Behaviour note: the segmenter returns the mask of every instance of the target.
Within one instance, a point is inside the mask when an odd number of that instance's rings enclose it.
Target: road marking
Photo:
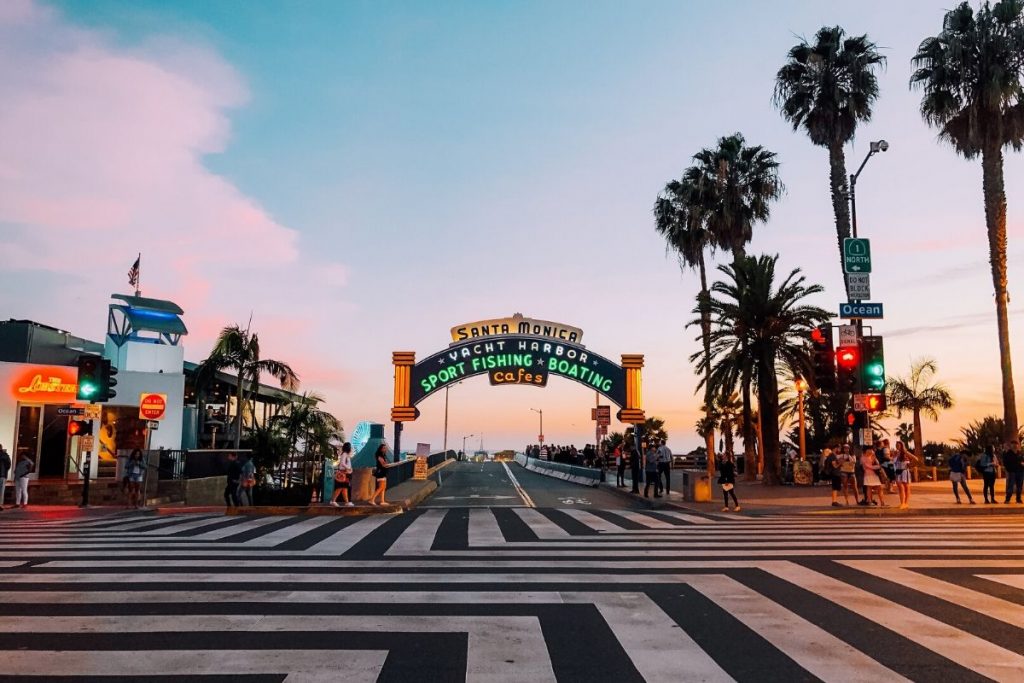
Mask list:
[[[491,509],[471,509],[469,513],[469,522],[467,543],[470,548],[477,546],[484,546],[505,545],[506,542],[495,517]]]
[[[522,508],[513,508],[513,510],[530,528],[537,536],[540,540],[553,539],[563,539],[571,537],[569,533],[540,512],[534,509]]]
[[[623,530],[621,527],[603,518],[589,512],[583,510],[573,509],[568,509],[562,511],[594,530],[600,532],[618,532]]]
[[[441,524],[448,513],[448,509],[429,509],[417,518],[406,528],[385,553],[386,556],[397,555],[420,555],[429,553]]]
[[[506,462],[502,461],[502,465],[506,472],[515,489],[527,507],[532,508],[536,507],[534,503],[530,497],[519,483]]]
[[[315,544],[302,553],[339,555],[347,551],[371,532],[392,519],[393,515],[371,515],[363,518],[337,532],[325,539]]]
[[[1024,574],[1013,575],[995,574],[982,574],[977,576],[982,579],[997,582],[1018,589],[1024,590]]]

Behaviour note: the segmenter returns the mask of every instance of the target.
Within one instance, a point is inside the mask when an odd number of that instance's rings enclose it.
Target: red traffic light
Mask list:
[[[839,367],[848,369],[857,367],[859,363],[860,357],[858,348],[854,346],[841,346],[836,349],[836,362]]]
[[[71,420],[68,424],[68,433],[71,437],[79,434],[81,430],[81,423],[75,420]]]
[[[827,343],[823,332],[820,328],[816,328],[811,331],[811,338],[814,343],[818,344],[822,344]]]
[[[846,420],[849,427],[853,427],[856,423],[857,419],[856,415],[854,411],[848,411],[846,414]]]

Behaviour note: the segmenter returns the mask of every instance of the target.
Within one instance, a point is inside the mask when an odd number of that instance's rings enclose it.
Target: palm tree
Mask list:
[[[742,402],[735,391],[717,393],[715,400],[715,411],[719,421],[718,426],[724,438],[724,448],[726,453],[734,453],[733,439],[736,433],[736,426],[741,417],[742,411]]]
[[[874,43],[865,36],[847,36],[843,28],[836,26],[818,29],[813,44],[804,39],[789,50],[786,63],[777,73],[773,100],[784,118],[792,124],[794,130],[803,129],[814,145],[827,148],[829,154],[831,194],[841,263],[843,240],[851,235],[850,216],[847,200],[847,173],[844,146],[853,139],[858,123],[870,121],[873,106],[880,92],[875,71],[886,62]]]
[[[1005,428],[1002,419],[992,416],[987,416],[980,420],[975,420],[967,426],[961,428],[962,438],[955,441],[958,447],[970,454],[978,454],[984,451],[986,447],[991,446],[997,453],[1005,441]],[[1017,434],[1019,439],[1021,434]]]
[[[1020,0],[1003,0],[994,4],[983,2],[976,13],[966,1],[945,14],[941,33],[922,41],[912,61],[916,69],[909,82],[924,91],[920,109],[925,122],[939,129],[939,136],[967,159],[981,157],[983,177],[982,183],[991,272],[994,286],[1002,378],[1003,417],[1007,441],[1017,434],[1018,426],[1012,370],[1008,316],[1006,198],[1004,185],[1002,149],[1008,145],[1019,151],[1024,143],[1024,6]]]
[[[909,446],[914,436],[914,429],[911,423],[904,422],[899,424],[895,432],[895,436],[906,446]]]
[[[754,368],[757,385],[758,409],[761,435],[760,448],[765,466],[765,484],[780,484],[779,401],[777,367],[802,368],[809,363],[807,341],[813,328],[830,319],[830,314],[823,309],[803,303],[804,298],[824,291],[819,285],[808,285],[798,269],[794,270],[776,286],[775,268],[779,257],[763,255],[757,258],[745,257],[737,263],[718,267],[726,279],[715,282],[711,289],[710,302],[714,325],[712,333],[712,356],[715,361],[712,377],[733,374],[737,358],[741,357]]]
[[[289,483],[295,459],[299,455],[298,446],[301,439],[302,444],[303,478],[307,478],[311,462],[315,461],[317,455],[323,456],[329,450],[332,440],[337,440],[341,432],[341,422],[331,414],[319,407],[324,400],[318,393],[306,392],[288,404],[271,421],[280,428],[289,445],[289,456],[285,467],[284,480]]]
[[[262,374],[269,374],[278,380],[282,387],[290,391],[298,386],[299,380],[295,372],[284,362],[261,358],[258,335],[247,328],[243,329],[237,324],[222,329],[208,358],[202,362],[198,373],[204,376],[214,371],[230,369],[236,371],[236,401],[237,409],[234,448],[239,449],[241,440],[243,408],[248,396],[255,394]],[[246,382],[249,388],[247,393]]]
[[[648,443],[652,440],[667,441],[668,434],[664,427],[665,423],[664,419],[656,417],[650,417],[645,420],[641,427],[642,433],[642,439]],[[625,429],[625,438],[627,442],[632,443],[634,439],[634,425],[631,425]]]
[[[915,450],[921,456],[923,443],[921,423],[922,413],[937,422],[939,410],[951,408],[954,403],[951,394],[946,386],[940,383],[931,383],[937,371],[937,365],[934,359],[925,358],[912,363],[910,373],[907,378],[898,377],[888,378],[886,383],[887,401],[889,408],[895,411],[897,417],[902,417],[903,413],[910,412],[913,417],[913,438]]]

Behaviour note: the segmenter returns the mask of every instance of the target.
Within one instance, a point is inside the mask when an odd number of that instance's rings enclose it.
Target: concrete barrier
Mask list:
[[[517,453],[515,457],[516,463],[528,470],[540,474],[582,485],[596,487],[600,485],[601,475],[601,470],[542,460],[535,458],[528,458],[523,454]]]

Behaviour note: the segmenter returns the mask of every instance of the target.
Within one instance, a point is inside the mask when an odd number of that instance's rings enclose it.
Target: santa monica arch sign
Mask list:
[[[396,451],[401,423],[415,420],[419,415],[417,404],[453,383],[472,376],[486,374],[493,386],[520,385],[544,387],[551,375],[565,377],[598,392],[620,407],[617,415],[620,422],[634,424],[643,423],[641,370],[645,361],[642,354],[622,354],[621,365],[589,350],[582,343],[583,331],[573,326],[528,318],[516,313],[513,317],[479,321],[451,328],[452,341],[447,348],[416,363],[415,352],[402,351],[393,353],[394,377],[394,405],[390,414],[396,425]]]

